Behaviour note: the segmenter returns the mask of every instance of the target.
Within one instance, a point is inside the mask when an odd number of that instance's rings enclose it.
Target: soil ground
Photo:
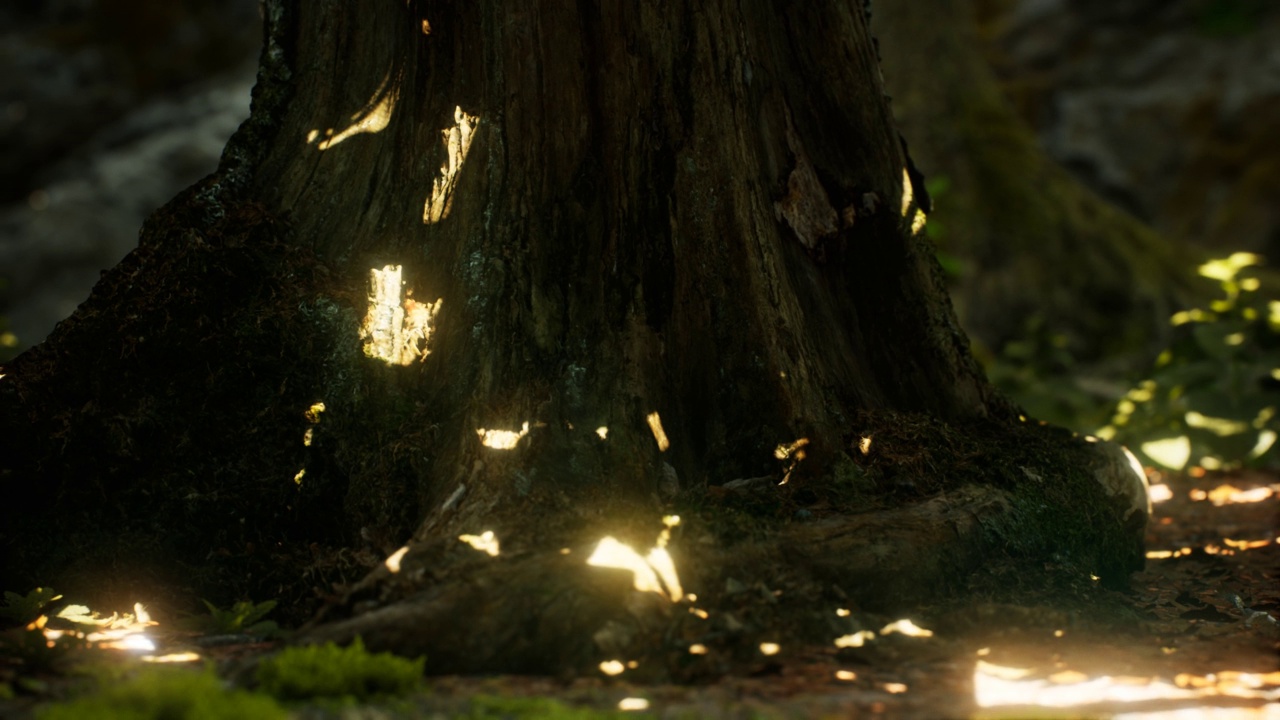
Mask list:
[[[1054,589],[1035,590],[1011,577],[1012,592],[921,607],[906,618],[933,635],[882,632],[859,647],[780,647],[743,673],[698,685],[657,685],[628,682],[628,674],[569,680],[515,676],[430,678],[423,694],[389,704],[297,708],[299,718],[569,717],[574,708],[588,716],[617,714],[624,700],[646,708],[625,715],[690,718],[859,717],[953,718],[1094,717],[1280,718],[1280,476],[1270,472],[1155,476],[1155,513],[1148,529],[1148,564],[1124,590],[1097,589],[1074,597]],[[13,691],[0,704],[0,717],[29,717],[40,704],[65,697],[81,684],[62,674],[32,674],[10,654],[0,657],[0,679]],[[231,642],[203,652],[227,666],[273,648],[272,644]],[[553,698],[565,704],[548,709],[523,699]],[[873,628],[902,618],[864,618],[862,624]]]

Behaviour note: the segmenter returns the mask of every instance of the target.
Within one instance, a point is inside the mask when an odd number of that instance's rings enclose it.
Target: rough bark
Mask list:
[[[915,235],[902,158],[862,11],[842,3],[527,4],[499,9],[482,3],[355,5],[267,2],[267,40],[251,118],[228,146],[219,172],[172,201],[146,224],[140,246],[51,339],[6,367],[0,390],[6,436],[19,440],[3,459],[5,549],[18,578],[102,583],[111,557],[117,586],[138,589],[143,572],[202,594],[216,589],[288,595],[375,567],[329,606],[310,638],[364,636],[370,645],[429,655],[435,669],[576,671],[607,653],[668,653],[688,609],[583,562],[605,533],[641,551],[654,543],[664,513],[681,512],[670,549],[690,587],[732,606],[731,577],[771,576],[811,607],[838,597],[881,606],[963,587],[967,572],[998,557],[1057,561],[1119,580],[1141,559],[1141,480],[1082,440],[1026,423],[988,387],[956,323],[928,243]],[[502,543],[495,559],[458,541],[487,530]],[[405,543],[397,572],[382,560]]]

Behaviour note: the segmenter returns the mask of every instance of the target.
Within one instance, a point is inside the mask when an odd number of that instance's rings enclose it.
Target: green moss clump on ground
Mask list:
[[[622,717],[622,713],[570,706],[550,698],[524,698],[485,696],[478,696],[470,700],[467,714],[456,716],[462,720],[504,720],[518,718],[522,720],[595,720]],[[635,717],[634,712],[628,716]]]
[[[378,696],[404,694],[419,688],[423,674],[425,658],[409,660],[386,653],[372,654],[366,651],[358,637],[350,646],[340,647],[330,643],[288,648],[277,655],[264,660],[257,670],[257,680],[262,690],[284,700],[301,700],[315,698],[348,698],[365,699]]]
[[[210,671],[198,673],[176,668],[151,668],[120,684],[109,686],[98,692],[70,702],[46,706],[36,713],[37,720],[82,720],[86,718],[101,720],[144,720],[150,718],[167,718],[197,720],[242,720],[249,718],[268,720],[288,718],[288,713],[270,697],[229,689]]]

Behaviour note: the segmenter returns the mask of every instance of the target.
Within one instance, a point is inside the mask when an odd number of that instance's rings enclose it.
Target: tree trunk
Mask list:
[[[368,645],[427,655],[433,670],[577,670],[611,653],[664,653],[692,621],[659,553],[636,574],[599,570],[585,561],[606,534],[644,553],[662,532],[685,587],[721,609],[742,602],[736,586],[761,581],[816,607],[837,597],[880,608],[963,586],[966,573],[1001,556],[1039,563],[1051,554],[1074,569],[1122,579],[1141,560],[1142,486],[1118,453],[1027,422],[993,393],[967,350],[918,219],[864,16],[846,3],[519,4],[342,4],[267,1],[267,38],[252,115],[227,147],[220,170],[153,215],[138,247],[48,341],[14,360],[0,384],[5,436],[17,440],[4,454],[4,544],[16,580],[132,592],[298,594],[375,569],[332,601],[311,639],[364,636]],[[760,613],[734,636],[771,625]]]

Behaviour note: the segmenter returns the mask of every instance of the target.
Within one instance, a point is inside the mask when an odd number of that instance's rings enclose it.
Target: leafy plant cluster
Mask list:
[[[277,601],[271,600],[260,603],[249,601],[240,601],[225,609],[216,606],[206,600],[202,600],[210,614],[192,618],[185,623],[189,628],[208,634],[245,634],[269,637],[279,634],[279,626],[273,621],[263,619],[277,606]]]
[[[299,700],[317,698],[350,698],[364,699],[384,695],[401,695],[416,689],[422,680],[425,658],[410,661],[387,653],[372,654],[366,651],[359,637],[349,646],[343,647],[330,643],[287,648],[277,655],[264,660],[257,670],[257,680],[261,690],[285,700]]]
[[[1199,274],[1218,282],[1223,294],[1204,308],[1195,308],[1174,314],[1175,340],[1157,359],[1151,371],[1116,404],[1110,421],[1097,435],[1122,442],[1162,465],[1177,470],[1192,462],[1208,469],[1244,464],[1265,465],[1280,461],[1276,440],[1280,430],[1280,301],[1267,299],[1260,291],[1263,284],[1250,269],[1262,261],[1257,255],[1238,253],[1200,266]]]

